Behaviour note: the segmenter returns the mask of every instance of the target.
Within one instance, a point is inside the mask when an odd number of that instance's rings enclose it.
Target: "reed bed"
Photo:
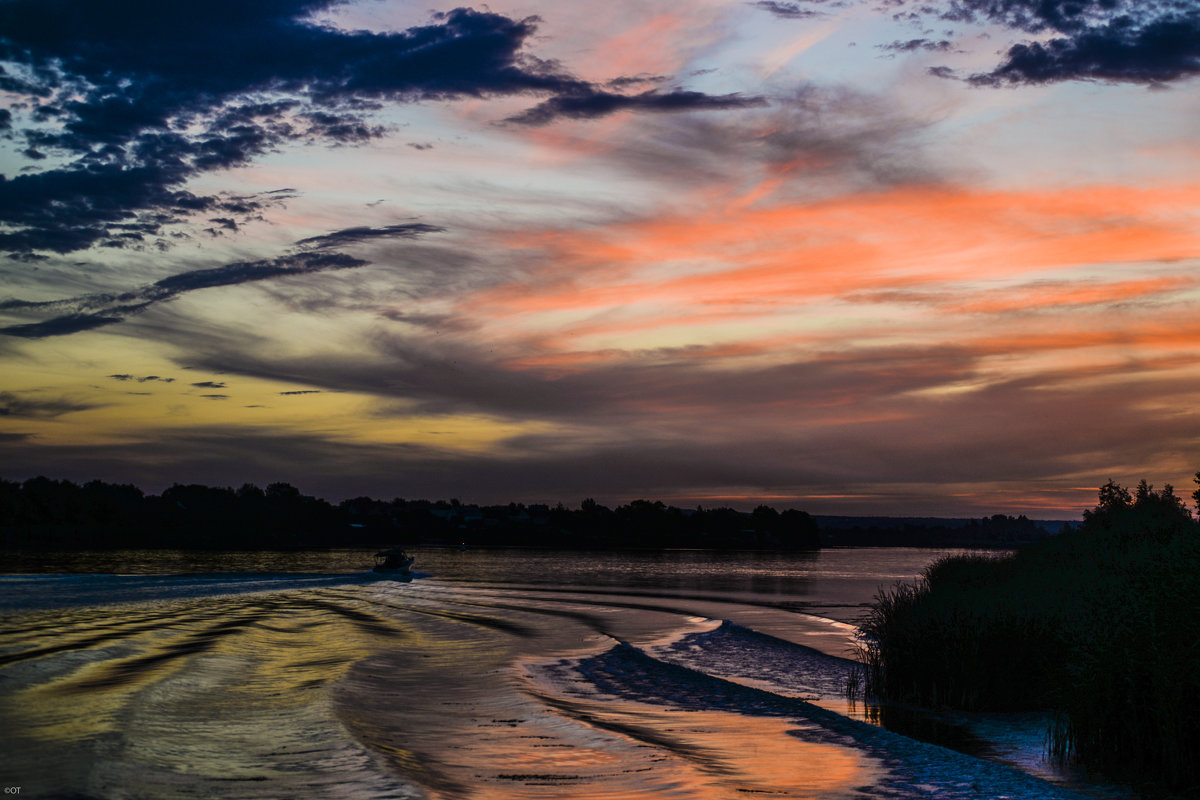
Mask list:
[[[1161,514],[1162,506],[1130,502],[1090,513],[1083,526],[1011,555],[967,555],[942,558],[929,566],[918,584],[902,584],[881,592],[860,627],[861,693],[878,701],[974,711],[1054,710],[1056,716],[1047,737],[1052,756],[1137,781],[1152,794],[1200,797],[1200,723],[1200,530],[1180,504],[1177,514]]]

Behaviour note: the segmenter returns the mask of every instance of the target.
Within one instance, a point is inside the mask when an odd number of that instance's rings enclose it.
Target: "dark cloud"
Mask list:
[[[442,227],[421,223],[405,223],[374,228],[367,226],[353,227],[326,234],[299,240],[296,246],[317,248],[340,247],[369,240],[386,239],[413,238],[426,233],[436,233],[446,231]]]
[[[203,398],[217,400],[221,400],[228,399],[230,395],[222,394],[204,394],[199,396]]]
[[[891,52],[912,52],[916,51],[939,52],[948,52],[952,47],[950,40],[934,40],[917,38],[904,41],[897,41],[884,45],[878,45],[879,49]]]
[[[172,142],[190,156],[188,145],[214,152],[246,136],[296,133],[273,126],[287,124],[285,113],[303,107],[300,118],[321,129],[356,120],[358,108],[372,108],[370,100],[405,100],[529,92],[555,92],[581,84],[519,50],[536,29],[536,18],[519,20],[464,8],[434,15],[432,24],[390,33],[348,31],[309,23],[311,15],[333,4],[328,0],[275,0],[259,3],[217,0],[198,5],[135,0],[106,8],[83,0],[17,0],[0,7],[0,57],[37,72],[41,88],[56,95],[44,112],[64,118],[64,144],[92,151],[97,144],[128,144],[144,131],[170,131],[172,122],[188,118],[210,120],[214,126],[197,140]],[[285,101],[265,103],[255,99],[269,92],[291,94]]]
[[[674,112],[759,107],[767,104],[763,97],[745,97],[737,93],[717,96],[690,91],[677,90],[665,92],[653,90],[634,95],[626,95],[596,90],[581,92],[553,97],[532,108],[512,117],[507,121],[528,125],[544,125],[560,118],[591,119],[626,110],[649,112]]]
[[[294,396],[321,393],[321,390],[293,390],[291,391],[282,391],[278,393],[283,396]]]
[[[1098,80],[1152,84],[1169,82],[1200,74],[1200,3],[1195,0],[952,0],[946,5],[908,3],[904,6],[915,10],[899,15],[904,19],[923,26],[929,17],[957,23],[1000,24],[1020,33],[1039,35],[1040,39],[1010,45],[999,65],[989,72],[972,75],[968,80],[974,85],[989,86],[1048,83],[1069,80]],[[897,43],[891,49],[925,48],[924,38]],[[939,77],[952,77],[953,73],[946,68],[931,73]]]
[[[222,389],[226,388],[226,384],[224,382],[206,381],[196,382],[189,384],[194,387],[216,389]]]
[[[77,333],[124,321],[126,314],[134,312],[132,307],[121,307],[115,310],[122,314],[118,316],[110,314],[88,314],[80,313],[68,314],[35,323],[27,323],[11,325],[0,328],[0,334],[20,338],[37,339]]]
[[[343,144],[352,144],[361,143],[384,136],[388,130],[386,126],[371,125],[361,116],[343,113],[333,113],[321,111],[302,114],[301,117],[308,125],[303,131],[304,136],[324,139]]]
[[[12,253],[7,256],[8,259],[21,262],[30,263],[36,263],[49,260],[49,257],[41,254],[28,253]]]
[[[66,253],[97,245],[115,247],[152,246],[166,248],[164,227],[201,213],[221,213],[245,220],[258,218],[263,211],[285,199],[281,195],[254,197],[200,196],[177,188],[197,170],[183,165],[147,162],[136,164],[95,164],[24,174],[11,178],[0,175],[0,221],[9,229],[0,231],[0,249],[21,253],[37,250]]]
[[[669,76],[665,75],[640,74],[632,76],[622,76],[611,79],[605,83],[605,86],[614,89],[624,89],[641,86],[650,85],[657,85],[669,80]],[[703,70],[692,73],[694,75],[705,74],[711,70]]]
[[[88,410],[99,407],[97,404],[82,403],[61,398],[53,399],[45,399],[25,396],[11,392],[0,392],[0,417],[37,418],[43,419],[54,418],[65,414]]]
[[[926,39],[931,20],[963,24],[999,24],[1021,34],[1058,35],[1010,45],[1001,63],[991,71],[972,75],[967,81],[978,86],[1040,84],[1070,80],[1094,80],[1154,84],[1163,84],[1200,74],[1200,0],[949,0],[941,3],[924,0],[883,0],[882,6],[900,9],[891,15],[897,22],[910,23],[922,29],[923,36],[879,46],[888,52],[950,51],[951,41]],[[764,0],[753,4],[780,17],[802,19],[819,15],[815,0],[804,2],[779,2]],[[929,73],[940,78],[955,78],[950,67],[934,67]]]
[[[143,383],[151,381],[158,381],[166,383],[171,383],[175,381],[175,378],[164,378],[156,375],[144,376],[136,376],[129,374],[113,374],[106,377],[122,381],[135,381],[139,383]]]
[[[1157,17],[1194,7],[1194,0],[950,0],[949,5],[939,10],[942,19],[955,22],[969,22],[988,21],[1002,24],[1008,27],[1030,33],[1041,33],[1048,30],[1070,33],[1080,32],[1100,22],[1126,15]],[[933,9],[926,7],[919,10],[927,13]]]
[[[80,0],[11,0],[0,4],[0,61],[29,78],[21,81],[5,66],[0,87],[37,103],[23,131],[31,158],[53,152],[64,165],[0,181],[0,247],[19,254],[40,250],[65,253],[89,247],[169,246],[163,227],[204,214],[219,222],[208,232],[217,234],[238,224],[237,204],[228,198],[194,195],[183,188],[188,179],[207,171],[238,166],[291,140],[355,145],[386,132],[368,119],[383,103],[526,94],[567,98],[562,107],[546,106],[532,116],[595,116],[622,108],[659,111],[735,107],[743,102],[686,92],[628,98],[607,94],[522,51],[539,21],[462,8],[434,15],[430,24],[398,32],[351,31],[311,23],[313,15],[336,4],[336,0],[213,0],[201,4],[132,0],[114,5]],[[242,211],[253,216],[262,209],[251,201]]]
[[[40,322],[12,325],[0,329],[2,335],[35,339],[80,332],[116,323],[157,303],[168,301],[184,293],[200,289],[237,285],[279,277],[302,275],[329,270],[340,270],[365,266],[368,262],[344,254],[319,252],[292,254],[273,259],[249,262],[237,262],[210,269],[195,270],[171,276],[135,290],[119,294],[88,295],[56,301],[38,302],[11,300],[0,303],[0,309],[34,310],[39,309],[64,310],[69,312]]]
[[[339,253],[303,253],[266,260],[247,262],[237,262],[210,269],[194,270],[161,279],[142,291],[155,301],[198,289],[235,285],[283,276],[304,274],[328,270],[348,269],[363,266],[368,262]]]
[[[1054,38],[1048,41],[1016,44],[1009,49],[1003,62],[991,72],[971,76],[970,82],[977,85],[1041,84],[1065,80],[1099,80],[1153,84],[1164,83],[1200,74],[1200,12],[1187,16],[1171,16],[1140,24],[1130,17],[1121,17],[1105,25],[1083,29],[1070,36]]]
[[[790,19],[806,19],[822,15],[822,12],[811,6],[821,4],[824,0],[807,0],[807,2],[778,2],[774,0],[760,0],[752,4],[756,7],[767,11],[777,16]]]

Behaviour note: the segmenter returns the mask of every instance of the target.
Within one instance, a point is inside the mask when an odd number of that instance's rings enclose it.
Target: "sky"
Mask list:
[[[487,503],[661,500],[678,506],[797,507],[815,514],[1078,517],[1104,481],[1172,483],[1187,497],[1200,455],[1200,0],[614,0],[603,4],[534,0],[479,5],[388,0],[207,0],[203,4],[142,0],[2,0],[0,33],[0,477],[119,481],[157,492],[176,482],[227,486],[284,481],[330,501],[363,495]]]

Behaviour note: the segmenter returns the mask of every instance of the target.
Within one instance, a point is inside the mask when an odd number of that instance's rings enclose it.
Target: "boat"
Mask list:
[[[404,549],[396,547],[379,552],[375,556],[376,563],[372,570],[377,573],[385,573],[400,576],[410,576],[410,568],[415,559],[407,554]]]

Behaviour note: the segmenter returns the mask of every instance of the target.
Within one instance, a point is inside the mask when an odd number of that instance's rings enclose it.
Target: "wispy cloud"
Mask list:
[[[422,223],[405,223],[379,227],[359,226],[299,240],[296,246],[320,249],[335,247],[342,247],[367,241],[386,239],[401,239],[414,238],[422,234],[444,232],[444,228]]]
[[[141,312],[155,304],[171,300],[182,294],[201,289],[235,285],[285,276],[303,275],[328,270],[350,269],[363,266],[369,262],[342,254],[330,253],[300,253],[262,261],[233,263],[214,268],[195,270],[174,275],[138,289],[116,295],[90,295],[55,301],[32,302],[17,300],[8,300],[0,303],[0,310],[68,310],[68,312],[39,322],[11,325],[0,328],[0,335],[34,339],[77,333],[121,322],[131,315]]]
[[[585,92],[555,97],[508,119],[509,121],[526,125],[545,125],[559,118],[588,119],[606,116],[622,111],[669,112],[739,109],[766,106],[768,101],[762,97],[744,97],[738,94],[714,96],[692,91],[666,91],[651,90],[638,94],[626,95],[603,91],[589,90]]]
[[[781,2],[774,0],[760,0],[753,3],[754,6],[786,19],[808,19],[823,15],[822,6],[836,6],[840,3],[823,0],[808,0]]]
[[[135,381],[139,383],[144,383],[150,381],[159,381],[167,383],[175,382],[175,378],[166,378],[155,375],[143,376],[136,376],[131,374],[123,373],[121,374],[113,374],[106,376],[110,378],[121,381]]]
[[[26,393],[0,392],[0,417],[11,417],[33,419],[52,419],[66,414],[84,411],[99,407],[96,403],[81,402],[64,398],[45,398],[38,395],[31,395]]]

